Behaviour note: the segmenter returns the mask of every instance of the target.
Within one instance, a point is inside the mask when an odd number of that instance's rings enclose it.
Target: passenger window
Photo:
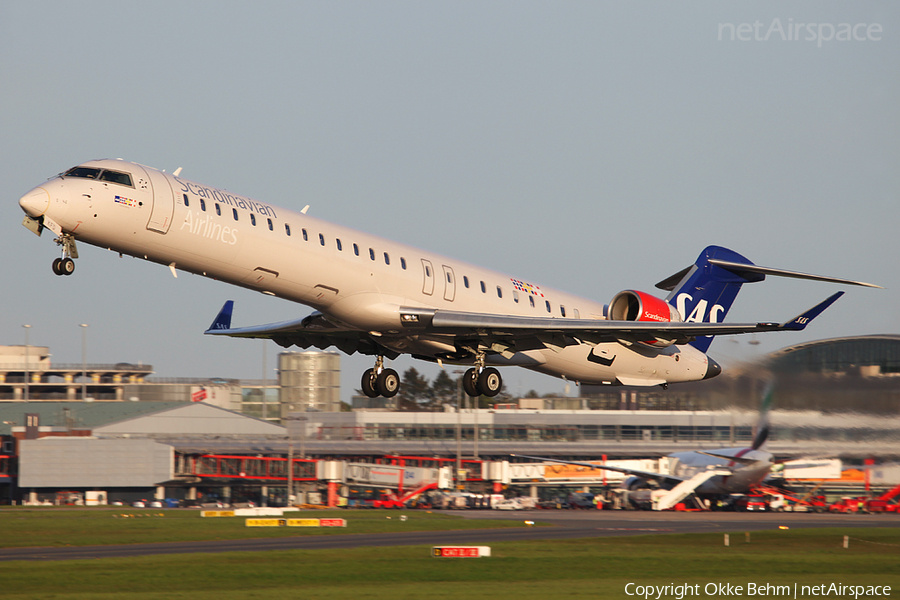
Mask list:
[[[269,230],[272,231],[274,230],[273,225],[271,218],[268,218],[267,221]]]
[[[497,286],[497,290],[498,298],[502,298],[502,288],[499,286]]]
[[[221,216],[221,208],[219,204],[217,203],[215,203],[215,209],[217,216]]]
[[[318,236],[319,238],[320,244],[321,246],[325,246],[325,242],[324,235],[320,233]]]
[[[114,183],[130,187],[133,187],[131,176],[129,174],[120,172],[106,170],[101,173],[99,180]]]
[[[184,204],[185,207],[189,207],[189,202],[188,198],[186,194],[183,194],[183,198]]]
[[[469,288],[469,281],[467,276],[464,276],[463,278],[464,286],[467,288]]]
[[[560,305],[560,313],[562,317],[566,317],[566,311],[564,306],[562,305]]]
[[[390,265],[390,260],[389,255],[386,251],[384,254],[385,265]]]
[[[250,216],[251,225],[256,226],[256,223],[255,214],[251,213]]]
[[[431,271],[431,267],[427,265],[426,264],[425,270],[427,278],[432,276]]]
[[[342,251],[342,244],[340,239],[336,239],[336,244],[338,251]]]
[[[285,223],[285,231],[287,236],[291,236],[291,232],[289,224]]]
[[[481,281],[480,283],[481,291],[484,293],[486,293],[486,287],[484,281]]]
[[[519,301],[519,295],[517,290],[514,290],[513,293],[513,298],[515,303],[518,303]]]
[[[401,257],[400,262],[401,260],[401,268],[404,270],[408,269],[407,268],[406,261],[404,257]]]
[[[354,254],[357,256],[361,255],[360,254],[358,245],[355,242],[353,245]]]
[[[233,217],[235,221],[238,221],[238,212],[235,207],[234,209],[233,207]]]
[[[371,260],[374,261],[375,259],[375,254],[373,249],[371,247],[369,250],[369,255]]]
[[[302,236],[304,241],[308,241],[308,234],[306,229],[304,227],[302,230]]]
[[[549,301],[545,301],[546,307],[547,312],[550,313],[551,311],[551,305]]]
[[[536,307],[535,306],[535,304],[534,297],[529,294],[529,301],[532,308]]]
[[[201,210],[205,212],[206,211],[206,207],[205,200],[201,199],[200,202]]]

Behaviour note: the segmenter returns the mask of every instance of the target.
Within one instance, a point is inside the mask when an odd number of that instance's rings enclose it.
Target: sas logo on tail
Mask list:
[[[700,299],[694,307],[692,312],[687,317],[688,302],[693,302],[693,297],[686,293],[681,293],[676,298],[676,308],[683,318],[685,322],[703,322],[716,323],[720,322],[726,310],[724,307],[718,304],[714,304],[709,311],[707,319],[707,313],[708,301],[704,299]]]

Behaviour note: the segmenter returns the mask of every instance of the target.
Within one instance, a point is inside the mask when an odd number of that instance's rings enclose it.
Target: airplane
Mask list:
[[[754,437],[750,447],[731,447],[708,450],[682,451],[668,455],[668,473],[641,470],[610,465],[514,454],[510,456],[532,460],[567,464],[622,473],[631,476],[623,482],[621,487],[632,492],[649,488],[667,490],[671,492],[659,499],[656,508],[661,511],[670,508],[693,492],[701,497],[721,498],[733,494],[746,494],[770,475],[772,468],[776,463],[774,456],[763,448],[769,434],[769,423],[768,414],[772,404],[773,384],[769,382],[763,395],[759,419]]]
[[[670,383],[705,380],[719,375],[722,367],[706,354],[714,335],[802,330],[844,292],[837,293],[793,319],[784,322],[723,323],[742,284],[764,281],[766,274],[878,288],[868,283],[758,266],[736,252],[716,245],[704,248],[695,263],[656,285],[670,294],[664,299],[636,290],[621,291],[606,305],[508,275],[308,216],[308,205],[297,212],[182,178],[180,168],[170,173],[118,158],[84,162],[31,189],[18,202],[26,214],[23,224],[37,235],[51,230],[62,255],[51,264],[56,275],[72,275],[78,255],[76,241],[168,266],[175,278],[179,269],[309,306],[315,311],[297,320],[249,327],[232,327],[233,301],[227,301],[205,333],[210,335],[270,339],[284,347],[336,347],[348,355],[357,352],[374,357],[374,366],[363,373],[360,388],[369,397],[391,397],[399,391],[400,377],[383,362],[405,354],[427,361],[471,366],[463,376],[463,387],[469,396],[496,396],[503,386],[498,366],[518,366],[574,382],[590,384],[667,387]]]

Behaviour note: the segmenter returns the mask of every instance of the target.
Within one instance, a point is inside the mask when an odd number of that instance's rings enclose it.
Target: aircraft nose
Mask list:
[[[708,357],[708,366],[707,371],[703,379],[705,380],[713,378],[721,374],[722,370],[721,366],[713,359]]]
[[[50,195],[48,191],[42,187],[37,187],[32,190],[19,199],[19,204],[25,213],[32,217],[37,217],[43,215],[49,207],[50,199]]]

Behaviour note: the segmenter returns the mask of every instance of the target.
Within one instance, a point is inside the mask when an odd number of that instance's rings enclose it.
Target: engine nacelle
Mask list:
[[[673,322],[679,322],[683,320],[677,309],[669,304],[664,300],[643,292],[632,290],[626,290],[617,294],[609,304],[608,315],[609,320],[628,321]],[[640,339],[640,343],[656,348],[662,348],[673,345],[676,340],[652,337],[648,339]]]

